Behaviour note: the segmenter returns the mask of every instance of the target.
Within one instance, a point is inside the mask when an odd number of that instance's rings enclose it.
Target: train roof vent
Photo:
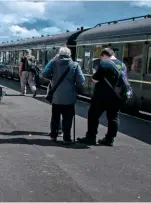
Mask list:
[[[66,32],[71,32],[68,30],[66,30]]]
[[[120,22],[132,21],[136,21],[134,20],[138,19],[151,18],[151,14],[147,14],[149,15],[146,15],[134,17],[122,19],[111,21],[106,22],[97,24],[95,27],[98,27],[103,25],[107,25],[108,23],[108,25],[112,24],[116,24]]]
[[[77,28],[77,30],[80,30],[80,28]]]
[[[84,27],[81,27],[81,31],[85,30],[84,29]]]
[[[41,35],[41,37],[44,37],[44,35]]]

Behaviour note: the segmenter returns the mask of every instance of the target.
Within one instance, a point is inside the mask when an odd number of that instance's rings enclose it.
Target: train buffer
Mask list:
[[[62,136],[56,145],[52,143],[46,133],[49,132],[49,124],[51,113],[51,107],[48,103],[44,102],[43,95],[38,95],[36,99],[31,96],[20,96],[19,92],[9,89],[7,89],[8,95],[5,99],[5,103],[0,105],[0,160],[1,164],[0,171],[0,182],[2,183],[0,199],[2,201],[55,201],[59,202],[76,201],[81,202],[98,201],[140,201],[142,202],[151,201],[151,125],[150,121],[141,120],[137,118],[120,113],[120,124],[119,131],[114,147],[96,146],[87,146],[76,143],[70,146],[65,146],[61,144]],[[76,107],[76,136],[81,137],[85,135],[87,124],[87,116],[88,104],[78,101]],[[98,138],[103,137],[106,132],[106,120],[104,116],[100,120]]]

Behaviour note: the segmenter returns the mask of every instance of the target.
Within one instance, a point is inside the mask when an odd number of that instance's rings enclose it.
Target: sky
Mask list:
[[[145,1],[59,1],[37,1],[37,2],[26,0],[17,0],[19,1],[11,0],[0,0],[0,42],[4,42],[13,40],[22,39],[44,35],[48,35],[60,33],[67,31],[65,30],[73,31],[82,26],[86,28],[95,26],[97,24],[103,22],[125,18],[137,16],[144,15],[151,13],[151,1],[143,0]]]

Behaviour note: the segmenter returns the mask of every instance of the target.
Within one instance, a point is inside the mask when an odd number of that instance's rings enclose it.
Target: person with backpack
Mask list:
[[[55,58],[48,63],[42,72],[43,77],[48,79],[52,78],[52,89],[48,97],[49,100],[52,104],[51,130],[51,137],[52,141],[57,141],[59,125],[60,117],[61,114],[63,119],[62,125],[63,123],[63,143],[66,144],[72,144],[71,133],[72,121],[74,117],[75,113],[75,106],[77,94],[76,87],[82,87],[84,84],[85,78],[82,72],[81,68],[78,63],[73,61],[71,57],[71,51],[69,48],[65,47],[60,47],[58,54]]]
[[[118,128],[118,114],[122,105],[130,99],[132,95],[132,90],[127,77],[127,70],[125,64],[116,58],[113,50],[109,48],[106,48],[101,51],[100,56],[101,59],[100,64],[97,70],[93,75],[92,78],[95,83],[94,93],[91,100],[91,104],[88,113],[88,119],[87,123],[88,129],[85,138],[77,138],[78,142],[87,144],[92,145],[96,145],[96,136],[98,132],[99,119],[102,114],[106,111],[106,115],[108,120],[108,130],[104,138],[97,141],[100,145],[113,146],[114,140],[117,134]]]
[[[35,82],[35,78],[34,76],[36,64],[35,66],[35,60],[34,55],[33,57],[30,53],[30,50],[26,50],[25,53],[25,55],[21,58],[21,62],[19,68],[19,72],[21,84],[21,94],[24,95],[25,93],[25,87],[27,84],[28,83],[32,92],[33,92],[33,97],[35,97],[37,93]]]

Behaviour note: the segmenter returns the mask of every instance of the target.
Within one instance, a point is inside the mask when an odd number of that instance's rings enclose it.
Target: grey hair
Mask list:
[[[60,55],[64,55],[69,56],[71,55],[71,50],[69,48],[65,47],[60,47],[58,54]]]

